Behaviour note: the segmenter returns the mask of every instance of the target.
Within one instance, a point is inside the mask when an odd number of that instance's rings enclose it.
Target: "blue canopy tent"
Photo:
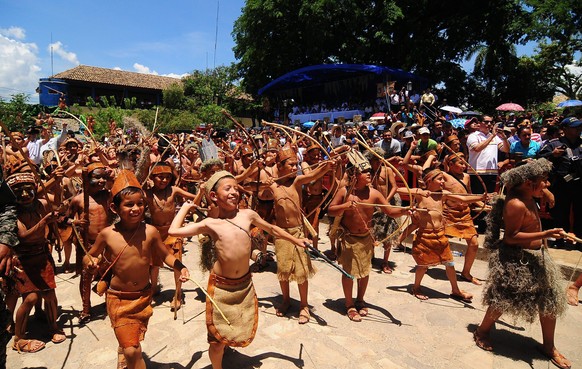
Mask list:
[[[321,64],[301,68],[285,74],[275,79],[257,91],[259,95],[277,95],[283,92],[287,92],[285,97],[293,97],[292,90],[319,86],[331,83],[346,82],[349,80],[357,79],[364,77],[373,79],[372,84],[375,82],[399,81],[405,84],[409,81],[414,83],[414,90],[419,90],[427,85],[427,80],[401,69],[381,66],[361,64]]]

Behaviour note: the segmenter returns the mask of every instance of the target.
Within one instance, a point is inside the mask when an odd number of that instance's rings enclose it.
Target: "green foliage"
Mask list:
[[[109,103],[107,96],[100,96],[99,99],[100,103],[102,107],[107,108],[110,106]]]
[[[173,109],[183,109],[185,101],[184,89],[181,84],[176,83],[163,90],[163,104],[166,108]]]
[[[86,105],[89,109],[90,110],[97,105],[94,99],[90,96],[87,97]]]
[[[34,105],[28,104],[30,97],[29,95],[22,93],[11,95],[11,99],[7,102],[0,100],[0,120],[6,124],[11,131],[23,131],[27,127],[34,124],[34,120],[42,108],[40,105]]]

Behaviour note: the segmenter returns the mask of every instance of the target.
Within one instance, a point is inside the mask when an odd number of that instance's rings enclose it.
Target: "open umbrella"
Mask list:
[[[458,114],[462,113],[462,109],[455,107],[446,105],[439,108],[441,110]]]
[[[302,125],[303,128],[312,128],[315,124],[315,122],[311,121],[306,121],[308,122],[304,122]]]
[[[466,119],[462,118],[456,118],[458,119],[453,119],[449,121],[452,125],[453,127],[457,129],[461,129],[464,128],[464,125],[466,121]]]
[[[524,111],[524,108],[518,104],[512,103],[504,103],[496,108],[497,111]]]
[[[567,101],[560,102],[557,106],[557,107],[562,108],[569,107],[582,106],[582,101],[578,100],[565,100]]]
[[[482,113],[477,111],[466,111],[459,114],[461,116],[478,116],[482,115]]]
[[[385,118],[385,113],[381,112],[379,112],[374,114],[368,119],[371,120],[384,120]]]

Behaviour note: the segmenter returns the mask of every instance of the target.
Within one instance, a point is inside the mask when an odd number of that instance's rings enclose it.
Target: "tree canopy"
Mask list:
[[[539,94],[515,94],[519,85],[536,86],[541,78],[544,85],[549,83],[551,92],[561,91],[573,99],[580,91],[581,81],[567,72],[567,67],[582,50],[580,29],[581,2],[573,0],[467,0],[462,2],[450,0],[435,1],[423,0],[413,1],[396,0],[374,1],[352,0],[248,0],[234,26],[233,35],[235,42],[234,52],[238,62],[238,73],[246,90],[254,94],[261,87],[284,73],[306,66],[325,63],[359,63],[384,65],[408,70],[427,78],[436,86],[445,86],[448,101],[488,107],[508,99],[525,104],[548,99],[548,88],[542,88]],[[539,42],[540,46],[533,57],[524,59],[516,55],[516,46],[530,41]],[[460,65],[476,55],[474,72],[468,74]],[[551,72],[547,78],[540,75],[542,70]]]

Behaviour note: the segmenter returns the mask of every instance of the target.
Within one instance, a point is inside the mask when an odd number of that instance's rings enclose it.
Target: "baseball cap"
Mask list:
[[[406,138],[413,138],[414,136],[414,135],[411,131],[407,130],[404,134],[403,137]]]
[[[582,125],[582,121],[575,117],[569,117],[562,120],[561,125],[565,127],[574,128],[578,127]]]
[[[430,134],[430,131],[427,127],[423,127],[418,130],[418,134],[422,135],[423,134]]]

